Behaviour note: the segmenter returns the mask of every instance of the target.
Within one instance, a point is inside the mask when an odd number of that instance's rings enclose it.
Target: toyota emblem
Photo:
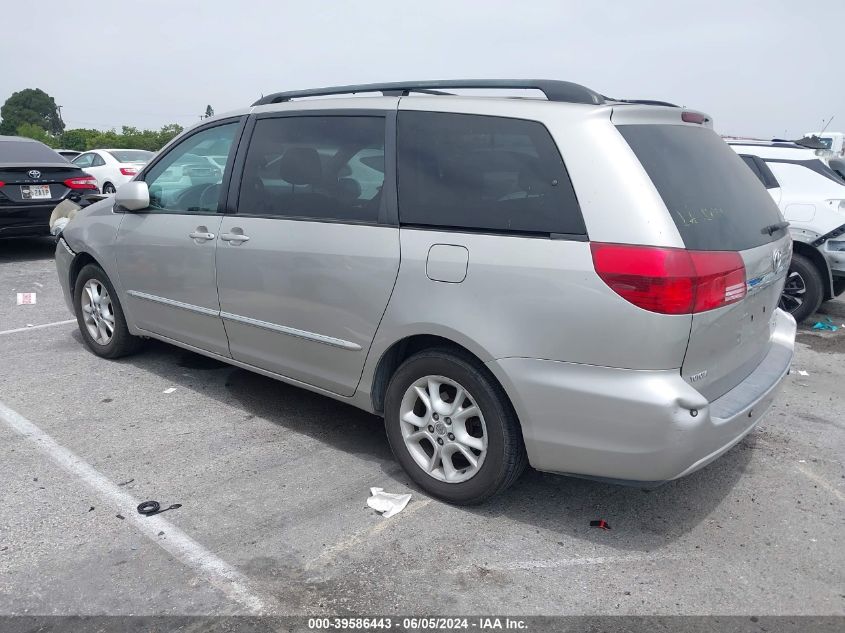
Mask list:
[[[27,172],[30,179],[40,179],[42,174],[39,170],[34,169]]]
[[[774,272],[780,272],[782,265],[782,252],[778,249],[772,253],[773,267]]]

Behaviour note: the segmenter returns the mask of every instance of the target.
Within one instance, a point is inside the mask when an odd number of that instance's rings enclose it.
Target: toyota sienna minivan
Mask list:
[[[468,80],[365,85],[270,94],[246,109],[206,120],[178,136],[113,197],[82,210],[65,228],[56,250],[58,276],[87,346],[100,357],[115,358],[136,351],[144,338],[155,338],[334,398],[382,416],[395,457],[426,493],[454,503],[477,503],[512,484],[528,463],[536,469],[649,487],[686,475],[720,457],[752,430],[771,403],[792,359],[796,322],[777,307],[792,251],[786,222],[758,179],[713,130],[710,116],[669,104],[610,99],[580,85],[557,81],[482,81]],[[500,89],[501,97],[453,94],[471,88]],[[225,166],[222,170],[196,169],[205,157]]]

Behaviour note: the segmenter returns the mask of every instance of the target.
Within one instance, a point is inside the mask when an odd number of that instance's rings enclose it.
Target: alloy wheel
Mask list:
[[[804,296],[806,292],[806,283],[802,276],[796,271],[790,271],[787,277],[785,284],[779,303],[779,307],[785,311],[792,313],[799,309],[804,304]]]
[[[434,479],[448,483],[460,483],[468,480],[478,473],[486,457],[488,445],[488,435],[483,415],[474,398],[465,388],[455,381],[445,377],[429,375],[416,380],[405,392],[400,407],[400,426],[406,448],[418,466]]]
[[[92,278],[85,283],[80,300],[84,323],[89,334],[93,341],[100,345],[108,345],[114,335],[115,325],[115,313],[111,298],[104,284],[98,280]]]

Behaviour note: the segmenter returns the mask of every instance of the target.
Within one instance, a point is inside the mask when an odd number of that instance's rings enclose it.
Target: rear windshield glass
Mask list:
[[[124,163],[136,162],[141,163],[147,163],[153,155],[153,153],[145,150],[112,150],[108,152],[118,161]]]
[[[0,163],[31,163],[35,165],[39,163],[62,163],[63,159],[54,151],[45,145],[39,142],[8,140],[0,140]]]
[[[783,221],[780,212],[769,194],[755,175],[718,135],[708,128],[678,125],[624,125],[617,128],[629,144],[645,169],[670,212],[686,247],[693,250],[743,250],[759,246],[783,238],[783,231],[775,231],[771,236],[766,228]]]

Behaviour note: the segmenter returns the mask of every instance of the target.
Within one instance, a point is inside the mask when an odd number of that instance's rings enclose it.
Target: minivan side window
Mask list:
[[[374,222],[378,220],[385,174],[384,146],[385,142],[385,118],[376,116],[290,116],[258,119],[246,156],[238,204],[238,213],[245,215],[362,222]]]
[[[572,185],[560,154],[547,129],[540,122],[489,116],[428,112],[404,111],[399,113],[398,134],[399,223],[407,225],[461,229],[499,233],[585,235],[585,226]]]
[[[188,137],[179,143],[151,168],[144,178],[148,185],[150,196],[150,206],[147,211],[155,213],[213,213],[217,211],[227,159],[240,123],[233,122],[202,130]]]

